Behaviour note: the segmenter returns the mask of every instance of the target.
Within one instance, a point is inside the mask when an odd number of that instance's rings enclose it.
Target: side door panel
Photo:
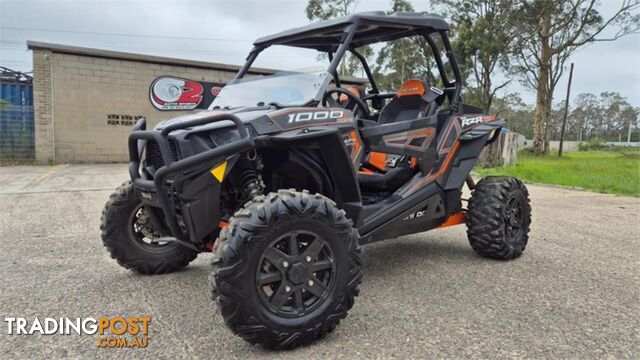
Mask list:
[[[361,130],[364,140],[371,151],[376,152],[389,154],[402,155],[418,159],[422,171],[426,173],[433,165],[436,159],[437,116],[431,116],[419,119],[366,127]]]

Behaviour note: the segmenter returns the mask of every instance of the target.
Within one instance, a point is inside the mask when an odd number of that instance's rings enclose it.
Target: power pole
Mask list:
[[[563,141],[565,130],[568,111],[570,92],[572,80],[573,71],[574,67],[574,63],[571,63],[570,71],[569,75],[569,79],[567,88],[567,92],[565,104],[565,109],[561,131],[559,145],[559,149],[558,156],[560,157],[562,156],[563,146]]]

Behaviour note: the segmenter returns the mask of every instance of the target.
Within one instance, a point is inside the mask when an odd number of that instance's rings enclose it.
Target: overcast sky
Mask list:
[[[169,1],[151,0],[114,0],[110,1],[86,0],[65,1],[47,0],[0,0],[0,65],[24,71],[32,71],[31,53],[26,50],[26,40],[33,40],[97,48],[235,64],[241,64],[255,38],[308,23],[304,10],[307,0],[214,0],[202,1],[180,0]],[[640,106],[640,35],[636,34],[614,42],[601,42],[590,45],[574,55],[575,68],[572,98],[583,92],[599,93],[603,91],[618,91],[636,106]],[[280,52],[259,65],[290,69],[314,65],[314,55]],[[384,10],[389,9],[390,0],[359,0],[355,11]],[[519,91],[527,103],[534,103],[535,94],[514,82],[506,91]],[[613,11],[621,0],[602,0],[602,12],[605,16]],[[555,94],[555,102],[565,99],[566,75]],[[416,11],[425,11],[429,5],[427,0],[412,0]]]

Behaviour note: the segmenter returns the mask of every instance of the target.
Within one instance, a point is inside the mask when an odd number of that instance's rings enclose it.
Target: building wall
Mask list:
[[[50,162],[54,161],[53,113],[52,94],[52,83],[51,72],[52,52],[49,50],[38,50],[33,53],[33,78],[34,128],[36,161],[43,162]]]
[[[146,116],[148,129],[156,125],[159,121],[183,114],[189,111],[162,111],[155,109],[149,100],[149,86],[156,77],[170,75],[198,81],[228,82],[236,72],[164,64],[61,53],[34,48],[34,90],[36,94],[36,157],[38,161],[73,162],[119,162],[127,160],[127,138],[133,123],[138,116]]]

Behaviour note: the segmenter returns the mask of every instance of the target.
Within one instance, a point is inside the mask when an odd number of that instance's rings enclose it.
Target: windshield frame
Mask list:
[[[326,72],[331,75],[335,82],[336,86],[340,86],[340,80],[337,71],[338,66],[344,55],[347,51],[354,36],[357,28],[357,23],[348,26],[343,29],[343,33],[346,34],[338,45],[335,53],[328,52],[330,60],[329,66],[327,67]],[[260,53],[266,49],[271,45],[278,45],[276,44],[269,44],[262,46],[256,46],[251,50],[244,63],[232,81],[227,84],[234,84],[240,82],[249,71],[251,66]],[[314,100],[320,101],[323,93],[327,89],[329,82],[325,83]]]
[[[422,35],[430,47],[443,83],[448,87],[453,88],[453,92],[449,97],[450,104],[457,106],[461,100],[462,83],[462,77],[449,39],[447,30],[423,30],[417,29],[414,35]],[[372,84],[372,90],[370,93],[375,94],[379,92],[365,58],[358,54],[356,49],[351,47],[355,35],[362,22],[366,27],[367,21],[359,20],[345,26],[341,29],[343,34],[339,42],[338,41],[332,49],[326,51],[330,60],[330,63],[326,70],[333,78],[336,87],[341,87],[341,83],[337,70],[339,64],[342,60],[346,52],[349,51],[359,59],[364,68],[370,84]],[[271,43],[259,43],[254,46],[247,57],[245,62],[234,78],[229,84],[234,84],[244,77],[249,71],[254,61],[261,52],[272,45],[277,45],[294,46],[286,43],[294,40],[311,36],[313,32],[303,32],[305,33],[295,34]],[[441,38],[444,52],[453,73],[454,79],[448,79],[444,66],[441,53],[437,45],[431,36],[432,33],[438,34]],[[321,88],[314,100],[320,103],[323,93],[329,85],[329,81],[325,86]]]
[[[325,71],[320,71],[308,73],[301,72],[282,71],[267,75],[261,75],[254,77],[242,78],[234,80],[224,87],[209,106],[208,110],[217,109],[228,109],[247,106],[252,107],[259,107],[273,105],[280,108],[289,107],[301,107],[320,102],[331,80],[331,75]],[[301,102],[297,103],[281,103],[276,100],[270,100],[268,98],[260,98],[261,103],[240,105],[241,104],[225,104],[223,99],[225,96],[231,99],[238,98],[236,87],[241,87],[240,91],[245,90],[242,102],[252,97],[247,95],[247,86],[249,90],[253,89],[252,83],[269,81],[276,82],[280,79],[287,81],[286,77],[311,77],[308,79],[302,79],[304,84],[313,84],[317,88],[312,96],[308,96]],[[302,91],[306,91],[302,86],[296,87],[291,85],[291,88]],[[300,79],[290,79],[289,82],[298,82],[300,85]],[[235,101],[229,101],[227,98],[227,102],[235,103]],[[259,89],[258,84],[254,88]],[[314,81],[313,77],[318,77]]]

